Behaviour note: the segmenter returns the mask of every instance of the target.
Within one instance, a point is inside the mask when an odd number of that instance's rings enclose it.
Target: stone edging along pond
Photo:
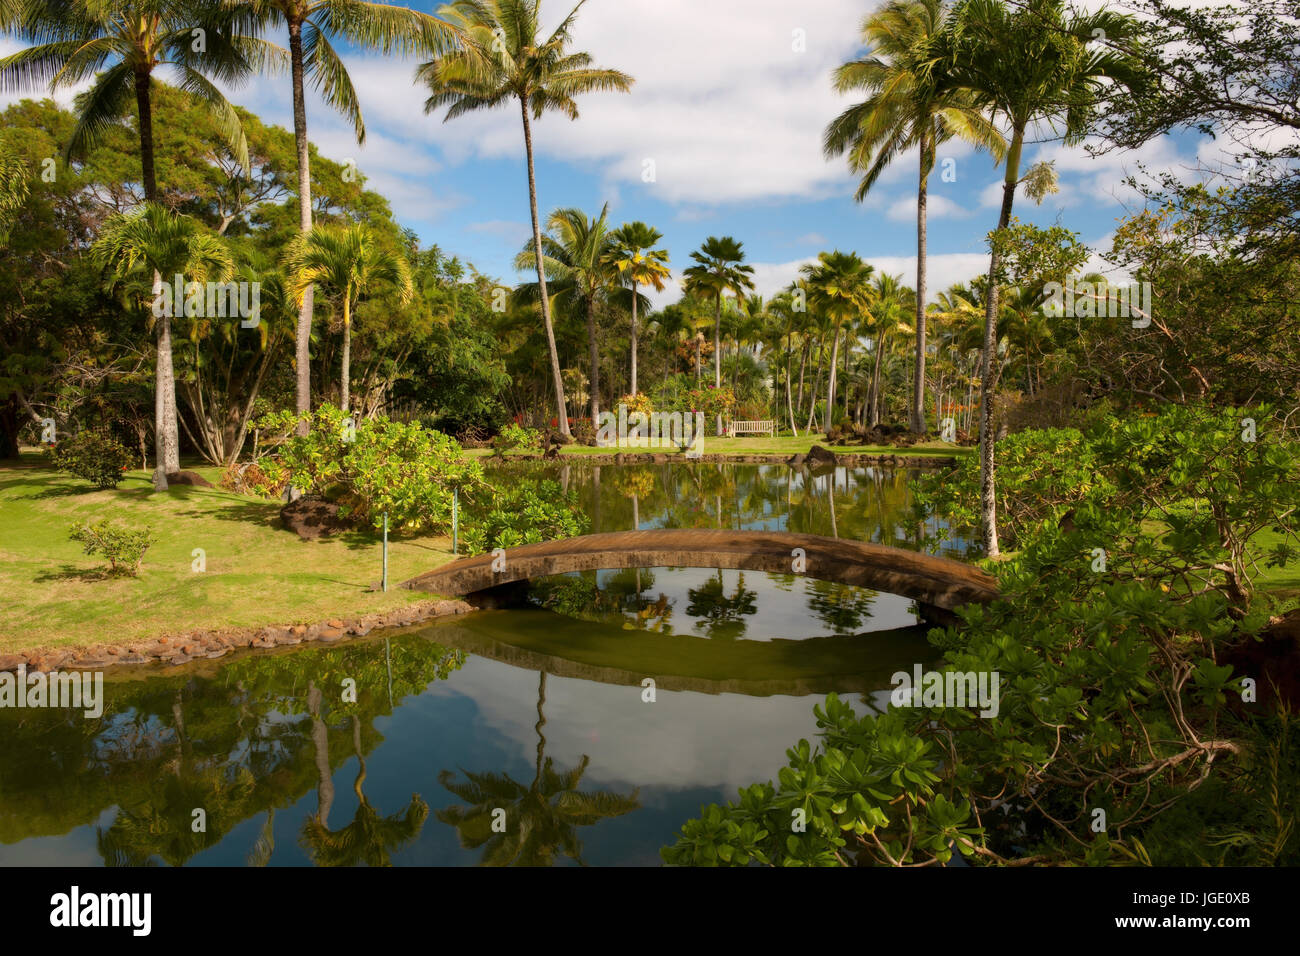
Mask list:
[[[60,669],[99,670],[116,665],[135,665],[158,663],[177,665],[196,660],[219,658],[237,649],[264,649],[310,642],[333,644],[351,637],[363,637],[375,629],[413,625],[438,618],[467,613],[475,609],[462,600],[443,599],[427,601],[351,619],[335,618],[320,623],[246,628],[201,629],[179,636],[167,636],[130,642],[98,644],[87,648],[59,649],[0,655],[0,672],[17,670],[22,665],[29,672],[46,672]]]

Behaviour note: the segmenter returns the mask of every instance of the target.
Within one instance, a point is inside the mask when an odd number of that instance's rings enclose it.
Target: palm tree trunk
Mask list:
[[[633,280],[632,285],[631,324],[631,352],[630,375],[630,394],[634,396],[638,393],[638,370],[637,366],[638,350],[637,282]]]
[[[341,366],[341,396],[340,407],[346,414],[350,408],[350,342],[351,338],[350,317],[350,305],[345,295],[343,303],[343,336]]]
[[[179,471],[179,442],[170,323],[170,318],[165,314],[156,319],[155,433],[155,459],[154,488],[159,491],[167,490],[167,474]],[[151,101],[151,78],[148,70],[138,70],[135,75],[135,89],[141,150],[142,182],[146,201],[155,202],[157,197]],[[162,276],[155,270],[153,278],[153,290],[155,298],[161,293]]]
[[[796,403],[797,407],[802,411],[802,404],[804,396],[805,374],[811,341],[805,333],[801,357],[800,372]]]
[[[586,304],[586,322],[589,341],[589,360],[591,368],[589,388],[589,406],[592,423],[594,429],[599,417],[599,386],[600,380],[599,353],[595,322],[595,303],[594,298],[589,298]]]
[[[714,357],[715,379],[715,388],[721,388],[721,351],[720,334],[721,312],[721,293],[719,292],[715,298],[715,352]],[[720,413],[716,416],[715,429],[715,434],[720,436],[722,432],[722,417]]]
[[[880,423],[880,384],[883,359],[883,352],[885,341],[885,333],[883,329],[877,338],[873,368],[871,387],[870,414],[869,427],[874,427]]]
[[[810,393],[810,406],[805,430],[811,431],[815,421],[815,407],[817,395],[821,382],[822,365],[824,357],[823,352],[824,336],[820,336],[816,347],[817,357],[817,365]]]
[[[290,21],[289,28],[295,144],[297,154],[300,231],[305,234],[312,230],[309,146],[305,108],[303,47],[300,21]],[[298,435],[306,435],[308,430],[307,418],[311,408],[310,336],[313,322],[314,287],[307,286],[300,305],[295,337],[296,391],[295,406],[299,419],[297,430]]]
[[[925,310],[927,273],[927,203],[928,199],[927,180],[931,159],[928,135],[921,144],[921,152],[918,191],[917,226],[918,255],[916,289],[916,349],[912,401],[910,412],[910,430],[915,435],[925,435],[927,430],[924,409],[924,391],[926,368],[926,314]]]
[[[839,349],[840,328],[837,324],[833,331],[832,351],[829,365],[827,403],[825,411],[825,429],[829,433],[832,427],[833,410],[835,398],[836,384],[836,365]]]
[[[787,336],[787,354],[785,382],[785,388],[787,400],[787,409],[793,435],[798,438],[798,431],[794,412],[792,382],[792,362],[793,358],[792,347],[792,330]]]
[[[560,366],[552,321],[548,291],[544,274],[543,257],[537,199],[535,171],[527,97],[521,95],[520,100],[526,151],[531,213],[535,256],[543,318],[547,337],[554,387],[560,434],[570,436],[570,431]]]
[[[992,425],[993,403],[993,362],[997,338],[997,317],[999,294],[997,279],[1000,266],[999,248],[995,245],[991,253],[986,304],[981,376],[979,440],[980,472],[980,509],[983,544],[988,557],[996,557],[1000,553],[996,523],[996,510],[994,437]],[[1023,126],[1014,126],[1012,140],[1005,160],[1006,168],[998,230],[1006,228],[1010,219],[1016,186],[1024,133]]]

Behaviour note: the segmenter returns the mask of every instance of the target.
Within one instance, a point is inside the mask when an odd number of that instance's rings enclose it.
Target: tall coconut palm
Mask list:
[[[65,149],[69,158],[84,155],[135,106],[141,157],[141,187],[146,203],[159,201],[155,169],[152,94],[155,71],[165,70],[180,89],[204,102],[213,114],[227,144],[245,170],[248,166],[247,143],[236,111],[208,76],[225,84],[238,84],[258,67],[278,62],[280,50],[238,32],[236,22],[213,0],[180,3],[175,0],[5,0],[0,5],[0,28],[34,44],[0,60],[0,91],[9,92],[42,87],[54,92],[93,78],[89,88],[75,98],[77,121]],[[166,488],[166,475],[179,470],[179,442],[168,321],[160,324],[156,376],[157,401],[165,403],[158,425],[163,431],[154,482],[159,491]]]
[[[801,300],[795,296],[796,286],[792,284],[789,288],[783,290],[768,302],[767,309],[774,319],[776,331],[784,341],[782,351],[785,357],[784,369],[786,408],[793,436],[798,437],[798,427],[795,419],[793,389],[793,343],[795,334],[801,331],[799,321],[802,314],[799,307]]]
[[[479,109],[492,109],[516,100],[520,108],[526,156],[535,259],[542,313],[548,340],[560,433],[570,435],[562,378],[543,263],[542,232],[539,216],[530,118],[539,120],[545,112],[560,111],[574,121],[579,116],[575,96],[592,91],[628,91],[634,81],[630,76],[616,70],[593,67],[590,53],[570,51],[572,25],[585,0],[581,0],[547,38],[540,38],[540,0],[459,0],[441,7],[437,13],[458,31],[460,45],[419,66],[416,77],[431,90],[424,106],[427,114],[447,106],[444,122]]]
[[[574,208],[556,209],[547,219],[547,231],[542,237],[543,273],[547,277],[549,292],[556,303],[583,317],[588,335],[589,359],[588,398],[593,427],[599,415],[600,367],[596,315],[598,305],[618,280],[618,270],[610,258],[612,243],[606,204],[597,218],[589,218],[581,210]],[[517,255],[515,264],[518,269],[536,268],[534,250],[531,243]],[[525,300],[538,300],[542,294],[537,283],[527,283],[520,286],[517,294]]]
[[[364,143],[366,133],[361,107],[347,70],[331,42],[331,38],[362,48],[388,52],[426,54],[448,48],[459,40],[454,27],[429,15],[387,3],[358,0],[220,0],[245,29],[288,31],[297,170],[300,229],[304,234],[312,230],[310,162],[305,93],[308,83],[320,92],[326,103],[343,115],[352,126],[358,144]],[[310,410],[310,341],[315,294],[310,287],[302,297],[295,338],[296,410],[300,417],[299,432],[306,433],[306,415]]]
[[[110,217],[92,248],[92,255],[143,311],[150,302],[156,337],[155,435],[155,486],[159,491],[167,488],[166,475],[179,470],[178,438],[175,426],[176,396],[172,356],[171,324],[167,309],[155,307],[163,301],[161,276],[183,275],[188,282],[226,281],[233,272],[233,260],[224,242],[190,217],[178,215],[157,204],[147,202],[131,215]]]
[[[845,110],[825,131],[824,146],[828,157],[848,152],[852,168],[865,174],[854,197],[861,202],[889,164],[905,151],[917,148],[919,161],[917,202],[916,351],[912,397],[909,414],[911,432],[925,435],[924,392],[926,352],[927,184],[936,159],[937,147],[955,137],[987,149],[1000,161],[1005,152],[1005,140],[968,90],[944,85],[936,75],[931,41],[951,26],[949,8],[940,0],[894,0],[865,18],[861,28],[867,54],[836,69],[833,82],[839,92],[865,91],[869,98]]]
[[[662,234],[645,223],[638,221],[625,224],[612,233],[609,259],[625,282],[630,285],[632,293],[630,347],[630,395],[638,394],[638,318],[637,307],[638,287],[642,285],[651,286],[661,292],[670,273],[668,251],[654,248],[662,238]]]
[[[361,296],[375,291],[380,284],[390,283],[396,287],[398,301],[403,304],[410,301],[413,291],[409,265],[401,253],[383,247],[369,228],[361,223],[345,226],[325,226],[297,236],[286,253],[284,264],[295,298],[301,300],[315,283],[328,287],[338,306],[342,319],[343,334],[340,407],[346,412],[350,407],[351,317],[356,304]]]
[[[872,300],[869,311],[869,323],[875,338],[871,382],[869,391],[868,414],[868,426],[879,425],[881,418],[881,373],[889,337],[896,332],[908,330],[903,318],[908,310],[912,293],[903,285],[901,276],[881,274],[874,277],[872,285]]]
[[[999,0],[963,0],[954,11],[954,26],[933,45],[945,86],[970,92],[976,105],[1007,125],[1011,134],[1004,158],[1003,192],[997,230],[1009,225],[1016,189],[1028,179],[1030,196],[1041,199],[1043,182],[1052,183],[1036,166],[1021,180],[1021,159],[1026,134],[1034,124],[1061,125],[1065,144],[1077,144],[1087,135],[1097,102],[1109,84],[1119,83],[1138,93],[1146,79],[1138,58],[1121,50],[1135,42],[1139,26],[1133,18],[1104,9],[1078,15],[1061,0],[1024,0],[1011,8]],[[982,356],[979,436],[981,473],[980,504],[983,546],[990,557],[999,553],[996,519],[992,366],[997,340],[1000,258],[998,245],[992,245],[985,305],[984,351]]]
[[[753,267],[744,264],[743,244],[731,236],[707,238],[700,249],[691,253],[691,257],[697,264],[684,271],[686,291],[714,300],[714,359],[715,387],[721,387],[721,349],[722,297],[730,291],[739,301],[754,289]],[[719,414],[714,427],[719,435],[722,431],[722,420]]]
[[[810,304],[829,321],[832,338],[832,349],[829,367],[825,427],[829,431],[833,423],[832,417],[836,390],[836,365],[841,327],[847,322],[854,323],[874,299],[871,283],[874,268],[865,262],[854,252],[821,252],[816,262],[806,264],[799,270],[808,283]]]

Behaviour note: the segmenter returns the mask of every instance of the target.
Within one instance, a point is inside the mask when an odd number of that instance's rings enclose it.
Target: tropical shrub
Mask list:
[[[1300,859],[1296,800],[1286,796],[1300,780],[1292,730],[1281,744],[1268,722],[1288,719],[1260,714],[1244,680],[1266,680],[1219,663],[1226,647],[1259,634],[1270,612],[1251,599],[1250,579],[1260,565],[1294,562],[1300,462],[1295,449],[1272,433],[1266,411],[1172,408],[1083,433],[1025,433],[1025,448],[1052,449],[1074,484],[1053,494],[1036,515],[1017,505],[1020,551],[996,567],[1004,599],[958,611],[961,625],[929,633],[944,654],[941,671],[998,677],[997,705],[992,712],[896,697],[886,715],[860,717],[833,696],[816,710],[821,742],[794,746],[776,782],[741,789],[739,802],[706,808],[662,854],[668,863],[875,864],[943,864],[956,852],[982,863],[1296,864]],[[1032,498],[1048,464],[1034,454],[1003,456],[998,482],[1009,500]],[[957,505],[975,497],[976,481],[960,473],[924,483],[933,502]],[[1245,820],[1268,820],[1258,839],[1240,839]],[[1190,841],[1188,834],[1215,833],[1214,843]],[[1247,418],[1259,423],[1256,434],[1241,424]]]
[[[534,453],[541,453],[543,441],[541,433],[535,429],[527,428],[517,424],[511,423],[502,428],[492,440],[491,445],[494,455],[499,458],[504,457],[507,452],[517,450]]]
[[[82,543],[85,555],[100,556],[109,562],[108,574],[115,576],[137,576],[144,556],[152,542],[152,534],[148,529],[133,530],[105,519],[95,522],[75,522],[70,529],[70,539]]]
[[[285,481],[304,492],[338,501],[342,515],[379,528],[387,511],[391,528],[443,532],[450,530],[453,488],[478,486],[482,480],[481,465],[464,457],[460,445],[448,436],[414,423],[397,423],[382,417],[355,422],[334,405],[323,405],[312,414],[307,436],[292,434],[298,421],[295,412],[282,412],[260,420],[259,427],[266,433],[280,436],[275,458],[267,459],[263,469],[268,482]]]
[[[498,547],[507,548],[522,544],[561,539],[582,534],[588,529],[589,522],[573,492],[567,492],[555,481],[522,478],[503,474],[493,485],[476,488],[466,499],[466,517],[461,530],[462,538],[470,554],[486,553]]]
[[[686,406],[685,411],[695,412],[699,411],[705,413],[706,419],[721,415],[727,419],[736,404],[735,395],[729,386],[718,387],[708,385],[700,388],[692,388],[686,393],[685,402]]]
[[[654,404],[650,398],[643,393],[639,392],[634,395],[626,395],[620,398],[618,404],[624,405],[628,416],[638,412],[648,416],[654,413]]]
[[[132,459],[129,451],[113,437],[102,432],[86,430],[65,439],[53,447],[50,453],[55,467],[74,476],[91,482],[101,489],[114,488],[121,480],[123,473],[129,466]]]

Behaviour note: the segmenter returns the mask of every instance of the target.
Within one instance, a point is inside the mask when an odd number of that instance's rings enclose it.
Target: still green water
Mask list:
[[[537,583],[530,607],[479,612],[464,618],[342,644],[255,652],[176,668],[109,671],[102,717],[64,710],[0,710],[0,865],[286,865],[659,864],[658,851],[703,804],[734,798],[737,787],[774,778],[790,743],[816,734],[812,705],[833,690],[862,707],[885,705],[890,674],[935,659],[907,599],[787,575],[656,568],[567,576]],[[664,527],[783,528],[917,548],[936,530],[908,528],[906,472],[847,467],[815,474],[782,466],[667,465],[618,467],[552,467],[551,473],[582,496],[596,531]],[[653,702],[641,682],[655,681]]]

